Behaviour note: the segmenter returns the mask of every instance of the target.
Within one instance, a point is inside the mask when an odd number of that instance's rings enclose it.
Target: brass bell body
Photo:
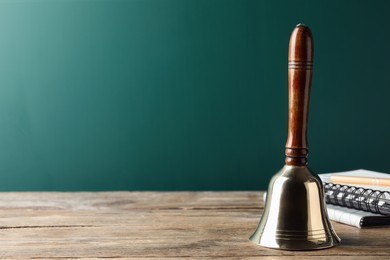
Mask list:
[[[289,166],[285,165],[272,179],[267,193],[266,206],[264,212],[258,227],[254,234],[250,237],[250,240],[262,246],[279,249],[292,250],[310,250],[331,247],[338,244],[340,240],[335,233],[327,216],[326,209],[323,198],[323,187],[320,178],[311,172],[307,166]]]
[[[312,75],[313,55],[313,41],[310,29],[302,24],[298,24],[293,31],[290,40],[288,60],[289,119],[288,124],[288,138],[286,144],[286,153],[285,165],[270,181],[264,213],[256,230],[250,238],[253,242],[262,246],[278,249],[291,250],[310,250],[327,248],[339,244],[340,240],[334,231],[328,217],[324,200],[324,192],[322,183],[318,176],[310,171],[307,166],[308,146],[307,135],[308,109]]]

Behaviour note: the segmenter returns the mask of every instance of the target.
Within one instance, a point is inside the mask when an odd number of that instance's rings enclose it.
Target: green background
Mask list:
[[[390,86],[389,82],[390,32],[389,4],[385,1],[304,1],[192,0],[136,0],[118,1],[54,0],[50,1],[0,1],[0,190],[258,190],[267,188],[270,177],[283,166],[285,141],[287,136],[287,51],[290,34],[297,23],[306,23],[314,33],[315,57],[309,121],[310,167],[318,173],[364,168],[390,173],[389,155],[390,139]]]

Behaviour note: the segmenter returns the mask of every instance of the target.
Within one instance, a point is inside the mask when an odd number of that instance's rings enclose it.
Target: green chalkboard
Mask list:
[[[287,136],[287,51],[290,34],[296,23],[305,23],[312,29],[315,43],[315,55],[309,124],[310,166],[317,173],[362,168],[390,172],[387,160],[390,143],[390,86],[389,82],[390,32],[389,2],[383,1],[334,1],[164,0],[77,0],[27,1],[0,1],[0,190],[259,190],[267,187],[270,177],[283,166],[285,141]]]

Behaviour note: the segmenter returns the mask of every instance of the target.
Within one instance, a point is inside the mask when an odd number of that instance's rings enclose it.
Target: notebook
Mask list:
[[[359,228],[372,227],[386,226],[390,225],[390,216],[386,216],[369,212],[348,208],[330,204],[326,204],[327,208],[328,215],[330,220],[357,227]]]
[[[390,178],[390,174],[378,172],[362,169],[357,169],[359,170],[355,170],[342,172],[331,173],[319,174],[319,176],[323,182],[327,182],[330,183],[331,181],[331,177],[339,175],[340,176],[355,176],[362,177],[383,178]],[[388,186],[367,185],[359,184],[358,186],[364,188],[386,191],[390,192],[390,187]],[[344,183],[348,185],[357,186],[357,185],[358,184],[349,183]]]
[[[329,218],[334,221],[354,226],[360,228],[364,227],[383,226],[390,225],[390,187],[373,185],[351,184],[350,183],[336,184],[331,183],[331,176],[341,175],[344,176],[353,176],[377,178],[390,178],[389,174],[382,173],[360,169],[361,170],[324,174],[319,174],[320,178],[324,182],[325,196]]]

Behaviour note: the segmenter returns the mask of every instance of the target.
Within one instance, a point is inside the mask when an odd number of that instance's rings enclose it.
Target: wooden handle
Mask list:
[[[308,148],[307,133],[309,102],[312,75],[313,53],[313,40],[311,31],[306,25],[298,24],[293,31],[290,39],[288,59],[288,79],[289,101],[288,139],[287,139],[285,152],[286,157],[285,161],[286,165],[299,166],[303,166],[307,165]]]

